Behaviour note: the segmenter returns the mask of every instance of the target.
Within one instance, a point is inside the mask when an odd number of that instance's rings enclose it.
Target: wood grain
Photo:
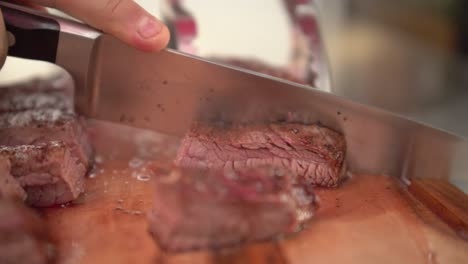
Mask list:
[[[468,196],[463,192],[446,180],[436,179],[413,179],[408,189],[415,197],[429,208],[433,212],[456,231],[459,235],[468,240]]]

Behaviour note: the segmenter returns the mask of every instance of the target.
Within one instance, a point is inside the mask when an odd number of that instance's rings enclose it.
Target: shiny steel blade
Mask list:
[[[406,179],[415,176],[436,178],[467,179],[458,172],[468,171],[468,163],[462,161],[468,149],[468,144],[460,137],[412,121],[369,106],[362,105],[339,97],[304,86],[248,71],[220,65],[169,50],[149,54],[137,51],[108,36],[103,35],[99,38],[94,53],[95,60],[92,69],[94,75],[90,84],[94,87],[94,92],[85,108],[81,105],[89,117],[122,123],[137,127],[150,129],[170,134],[183,135],[194,121],[220,122],[225,123],[266,122],[278,120],[296,121],[309,123],[318,122],[344,133],[348,146],[347,154],[348,164],[352,171],[363,173],[382,174],[397,176]]]

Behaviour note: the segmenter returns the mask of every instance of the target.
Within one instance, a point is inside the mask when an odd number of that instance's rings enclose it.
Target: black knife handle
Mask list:
[[[4,17],[6,29],[9,32],[13,35],[13,43],[9,48],[8,55],[22,58],[46,61],[54,63],[56,60],[57,47],[59,42],[60,28],[58,21],[42,15],[27,8],[1,2],[0,3],[0,7]]]

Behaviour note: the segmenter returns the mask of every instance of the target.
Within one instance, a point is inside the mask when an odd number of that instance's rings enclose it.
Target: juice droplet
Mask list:
[[[137,176],[137,180],[142,181],[148,181],[152,178],[151,177],[149,174],[144,173],[138,173]]]
[[[138,158],[132,158],[129,162],[128,164],[130,168],[136,168],[141,167],[144,163],[144,161]]]
[[[149,181],[151,178],[151,173],[144,169],[143,169],[136,171],[132,172],[132,177],[135,178],[140,181]]]

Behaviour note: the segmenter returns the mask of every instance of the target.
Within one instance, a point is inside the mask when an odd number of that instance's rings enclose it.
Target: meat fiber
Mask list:
[[[317,124],[311,125],[306,125],[291,123],[275,123],[277,124],[241,126],[228,128],[218,128],[200,125],[194,126],[187,134],[182,143],[176,158],[176,164],[183,167],[204,168],[214,169],[231,168],[235,170],[266,165],[289,170],[295,175],[303,179],[304,183],[315,186],[334,187],[338,185],[345,171],[344,163],[346,148],[344,137],[339,133]]]
[[[44,108],[46,109],[30,110],[19,112],[0,114],[0,145],[7,146],[33,145],[55,141],[62,141],[66,143],[76,157],[78,157],[83,164],[88,167],[92,153],[92,148],[85,130],[84,129],[84,121],[72,113],[50,108]]]
[[[73,93],[71,81],[67,76],[61,75],[55,78],[31,81],[0,89],[0,156],[9,160],[11,164],[11,174],[27,192],[27,202],[36,206],[48,206],[67,202],[76,198],[83,190],[83,183],[85,175],[91,164],[92,149],[85,128],[84,120],[75,115],[73,109]]]
[[[184,251],[202,248],[217,248],[245,242],[269,239],[282,234],[292,233],[299,230],[305,222],[312,217],[315,201],[315,196],[310,188],[305,188],[294,181],[295,177],[276,169],[263,167],[257,169],[213,171],[190,169],[176,169],[157,178],[153,211],[150,220],[150,230],[162,249],[169,251]]]
[[[45,223],[32,210],[25,207],[20,203],[0,198],[0,263],[5,264],[43,264],[48,263],[51,259],[51,245],[47,242],[49,241],[45,227]]]
[[[24,189],[27,194],[27,203],[36,206],[48,206],[65,203],[74,199],[84,190],[84,176],[86,172],[86,168],[72,152],[64,142],[58,141],[43,143],[36,145],[25,145],[14,147],[0,147],[0,158],[7,158],[11,164],[10,173]]]
[[[10,164],[9,159],[3,158],[0,157],[0,199],[24,200],[26,199],[26,194],[24,190],[20,185],[16,179],[10,174],[10,168],[11,168]]]

